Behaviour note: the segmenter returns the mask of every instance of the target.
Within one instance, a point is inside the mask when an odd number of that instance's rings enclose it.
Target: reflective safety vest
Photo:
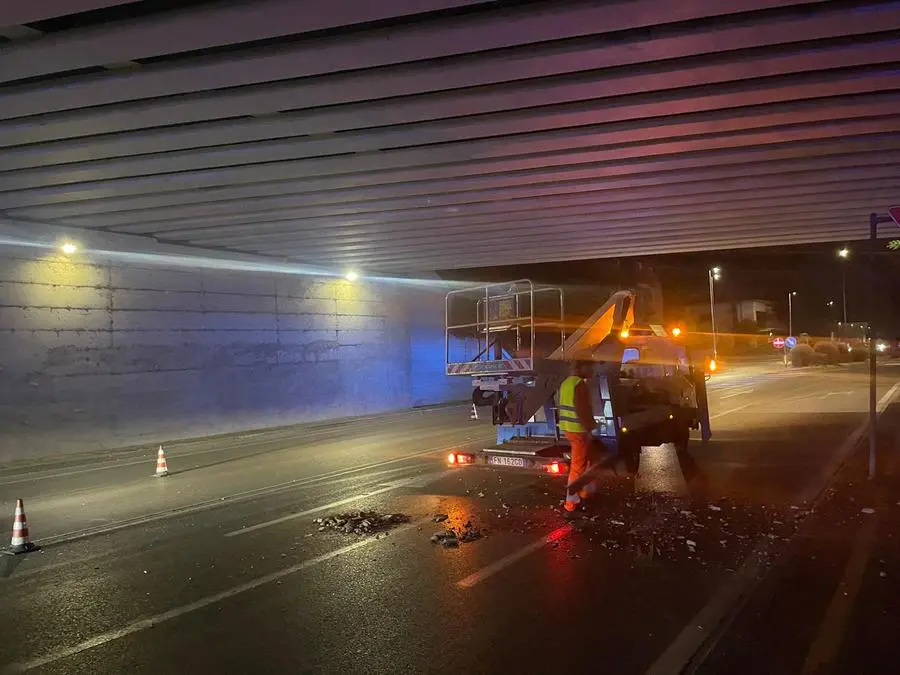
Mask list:
[[[570,376],[563,381],[560,387],[558,395],[558,409],[559,427],[561,431],[573,433],[584,433],[586,430],[579,420],[575,403],[575,390],[577,385],[583,381],[582,378],[575,376]]]

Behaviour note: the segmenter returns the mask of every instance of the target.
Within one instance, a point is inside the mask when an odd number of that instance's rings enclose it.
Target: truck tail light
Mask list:
[[[544,466],[544,470],[548,473],[552,475],[562,475],[568,473],[568,467],[566,463],[554,461]]]

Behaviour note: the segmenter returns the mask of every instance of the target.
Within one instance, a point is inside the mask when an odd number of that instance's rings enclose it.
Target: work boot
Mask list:
[[[568,524],[574,520],[580,520],[582,516],[578,509],[573,510],[575,511],[569,511],[563,508],[563,518]]]
[[[601,509],[595,498],[592,498],[587,500],[582,500],[580,507],[584,517],[587,518],[591,518],[599,514]]]
[[[563,517],[565,521],[569,522],[581,519],[583,516],[580,507],[570,511],[564,508],[562,510]]]

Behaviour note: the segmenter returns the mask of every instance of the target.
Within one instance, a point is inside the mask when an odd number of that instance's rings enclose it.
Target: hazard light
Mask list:
[[[455,452],[450,452],[447,458],[447,463],[454,465],[462,465],[474,463],[474,455],[469,453]]]

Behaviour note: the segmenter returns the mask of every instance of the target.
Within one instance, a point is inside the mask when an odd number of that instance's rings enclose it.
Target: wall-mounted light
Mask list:
[[[62,252],[67,255],[71,255],[75,253],[78,249],[77,245],[71,242],[64,242],[61,247]]]
[[[359,279],[359,274],[355,270],[351,270],[346,273],[345,278],[347,281],[354,282]]]

